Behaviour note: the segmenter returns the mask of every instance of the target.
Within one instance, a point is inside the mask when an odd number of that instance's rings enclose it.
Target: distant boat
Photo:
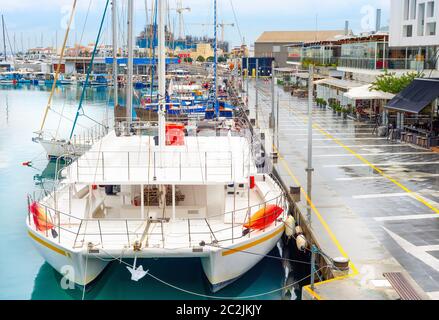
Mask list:
[[[68,158],[73,159],[81,155],[92,147],[91,146],[108,132],[108,128],[101,124],[87,130],[83,133],[78,135],[73,135],[73,130],[69,139],[61,138],[57,135],[53,135],[45,130],[45,126],[48,114],[51,109],[54,93],[57,85],[63,84],[68,85],[78,83],[77,79],[70,76],[61,75],[58,68],[57,73],[48,73],[40,72],[35,74],[35,81],[38,81],[38,85],[42,85],[51,86],[52,88],[44,114],[41,126],[39,130],[35,132],[36,136],[32,138],[32,141],[39,143],[46,152],[48,159]],[[95,74],[91,75],[91,66],[87,75],[88,85],[101,86],[107,86],[107,81],[106,75],[100,74]],[[64,43],[58,63],[61,64],[65,51],[65,47],[73,18],[73,14],[75,10],[76,0],[70,18],[69,27],[66,31]],[[78,108],[82,108],[82,104],[84,100],[86,87],[84,87],[86,80],[84,80],[80,103]],[[78,114],[73,124],[73,128],[75,127]],[[95,44],[94,53],[97,49],[97,45]],[[91,65],[94,63],[92,59]]]
[[[61,85],[73,85],[77,84],[77,78],[71,75],[62,74],[64,75],[60,75],[60,76],[59,80],[58,80]]]
[[[104,86],[108,86],[109,84],[108,75],[106,74],[91,74],[89,80],[88,85],[93,87]],[[84,86],[85,82],[85,79],[84,79],[79,82],[81,86]]]
[[[36,85],[43,86],[52,86],[54,82],[55,74],[51,73],[41,72],[36,72],[38,73],[34,73],[34,79],[33,83]]]
[[[19,72],[9,71],[11,72],[6,72],[0,73],[0,84],[7,85],[17,85],[22,78],[22,76]]]

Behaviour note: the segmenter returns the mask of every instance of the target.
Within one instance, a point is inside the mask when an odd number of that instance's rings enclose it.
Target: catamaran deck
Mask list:
[[[69,183],[98,184],[102,185],[119,184],[149,184],[153,182],[157,184],[185,184],[189,185],[222,184],[232,182],[246,182],[249,176],[257,172],[251,154],[251,150],[246,138],[228,135],[216,138],[195,136],[184,137],[184,146],[166,146],[162,151],[155,143],[154,137],[141,135],[117,137],[114,131],[112,131],[69,167],[63,173]]]
[[[243,238],[256,236],[277,226],[277,223],[266,230],[255,231],[248,235],[243,235],[243,226],[254,213],[270,204],[281,206],[286,204],[281,189],[276,186],[271,179],[257,181],[254,189],[248,190],[236,195],[226,193],[224,200],[224,210],[220,209],[210,212],[203,205],[195,206],[167,206],[163,207],[155,206],[144,207],[144,211],[138,206],[134,205],[126,198],[126,194],[122,192],[116,195],[106,195],[102,187],[88,193],[89,188],[85,187],[75,193],[79,196],[75,199],[71,199],[71,190],[66,186],[39,203],[56,226],[55,230],[59,233],[58,238],[54,239],[64,247],[79,250],[86,249],[90,243],[96,248],[105,248],[105,250],[121,250],[132,247],[135,242],[139,241],[143,248],[162,250],[163,253],[172,249],[177,254],[199,247],[202,242],[209,244],[217,242],[221,247],[236,244]],[[55,210],[54,201],[55,197],[57,206]],[[170,219],[174,214],[177,218]],[[50,231],[45,235],[50,237]]]
[[[257,230],[243,234],[245,224],[258,211],[270,204],[288,208],[281,188],[269,175],[257,174],[256,163],[252,155],[252,148],[245,137],[231,136],[184,136],[184,146],[157,146],[153,136],[143,135],[117,136],[114,130],[98,142],[87,152],[64,170],[62,174],[66,177],[55,191],[39,202],[52,221],[59,235],[52,240],[67,248],[82,250],[92,247],[118,252],[130,248],[137,242],[154,254],[169,256],[169,250],[180,256],[187,253],[193,257],[192,250],[202,243],[229,246],[269,231],[278,226],[278,221],[264,230]],[[118,191],[110,192],[103,186],[110,186]],[[250,183],[250,176],[254,176],[254,182]]]

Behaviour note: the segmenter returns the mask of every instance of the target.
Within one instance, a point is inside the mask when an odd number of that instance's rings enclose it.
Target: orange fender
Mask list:
[[[270,225],[283,213],[283,209],[275,205],[270,204],[260,210],[253,215],[251,217],[248,223],[243,226],[248,229],[259,230],[266,228]]]

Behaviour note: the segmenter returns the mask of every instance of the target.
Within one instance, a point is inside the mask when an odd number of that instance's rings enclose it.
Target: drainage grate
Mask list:
[[[423,300],[423,299],[417,292],[409,282],[405,276],[401,273],[397,272],[399,273],[384,273],[383,276],[387,279],[398,294],[401,298],[401,300]]]

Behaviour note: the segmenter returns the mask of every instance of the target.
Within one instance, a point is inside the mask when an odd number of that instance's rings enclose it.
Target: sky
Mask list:
[[[351,29],[356,33],[370,31],[375,25],[375,12],[377,8],[382,9],[382,25],[388,25],[390,6],[390,0],[218,0],[218,20],[227,24],[235,23],[235,27],[225,26],[225,39],[235,46],[244,42],[251,46],[261,33],[265,31],[314,30],[342,30],[346,20],[349,20]],[[7,33],[8,52],[10,47],[17,51],[31,47],[61,45],[73,0],[0,0],[0,13],[4,15]],[[68,44],[78,43],[85,44],[94,42],[98,31],[99,23],[104,11],[106,0],[77,0],[78,5],[75,17],[74,27],[69,36]],[[213,0],[182,0],[184,6],[192,9],[184,13],[185,34],[213,36]],[[135,0],[135,34],[137,35],[144,27],[147,15],[151,16],[151,12],[145,10],[145,2],[151,10],[151,0]],[[127,0],[117,0],[119,9],[120,41],[125,41],[126,6]],[[171,27],[178,34],[177,0],[169,0],[169,19]],[[108,9],[101,42],[111,43],[111,13]]]

